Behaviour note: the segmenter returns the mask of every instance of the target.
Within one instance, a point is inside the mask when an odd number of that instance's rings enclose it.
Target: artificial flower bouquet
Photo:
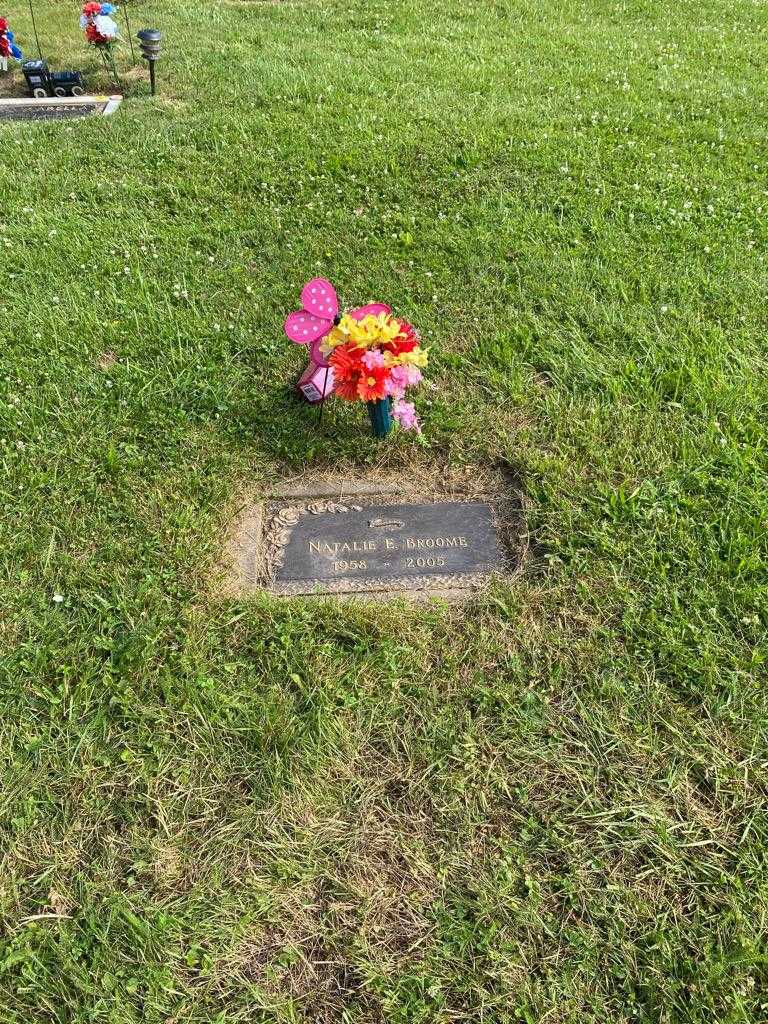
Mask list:
[[[347,401],[386,402],[395,420],[403,429],[421,431],[413,403],[404,400],[407,389],[419,384],[422,379],[422,368],[427,366],[428,352],[421,347],[419,335],[412,325],[387,313],[381,313],[376,316],[369,314],[360,320],[346,313],[324,339],[320,347],[334,371],[334,394]],[[381,414],[386,417],[388,410],[382,407]]]
[[[307,284],[302,292],[303,310],[289,315],[285,325],[286,334],[294,342],[310,346],[311,367],[324,368],[331,377],[330,391],[343,400],[366,402],[374,434],[382,438],[390,431],[393,419],[402,429],[422,432],[413,402],[405,401],[406,391],[422,382],[422,370],[428,364],[428,351],[422,347],[418,332],[411,324],[394,316],[387,305],[376,303],[340,314],[336,294],[330,282],[318,277]]]
[[[87,43],[96,47],[101,54],[106,66],[115,79],[119,83],[114,56],[114,49],[119,37],[118,26],[112,16],[118,12],[116,6],[109,2],[103,3],[92,0],[84,4],[80,18],[80,27],[84,31]]]

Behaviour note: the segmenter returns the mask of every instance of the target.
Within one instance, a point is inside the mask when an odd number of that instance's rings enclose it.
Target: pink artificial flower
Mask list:
[[[402,397],[408,384],[408,379],[405,366],[396,366],[391,369],[390,374],[393,388],[400,393],[399,397]]]
[[[366,368],[371,369],[384,366],[384,357],[381,351],[377,349],[368,349],[362,357],[362,362]]]
[[[415,407],[413,403],[398,400],[394,402],[392,412],[395,419],[404,431],[415,430],[421,434],[421,424],[416,414]]]
[[[400,398],[404,396],[406,388],[417,384],[422,380],[422,376],[421,372],[418,368],[411,365],[399,365],[391,368],[390,372],[389,387],[388,393],[393,397]]]
[[[405,394],[405,388],[399,384],[390,371],[390,373],[386,381],[386,392],[388,396],[397,399],[403,398]]]
[[[407,364],[402,368],[406,371],[407,381],[407,386],[414,386],[420,383],[423,378],[421,370],[417,367],[413,365]]]

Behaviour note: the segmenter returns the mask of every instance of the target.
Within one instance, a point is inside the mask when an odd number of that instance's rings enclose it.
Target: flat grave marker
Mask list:
[[[290,530],[290,536],[275,574],[276,583],[303,581],[307,584],[437,576],[494,571],[504,558],[494,525],[491,505],[480,502],[452,502],[447,503],[371,506],[303,515]]]
[[[222,597],[267,592],[281,597],[323,595],[381,599],[401,597],[417,600],[439,597],[454,601],[464,601],[496,579],[510,583],[522,567],[529,540],[524,517],[524,496],[514,476],[502,468],[474,464],[457,468],[422,467],[404,479],[401,472],[376,472],[360,477],[336,470],[278,479],[242,495],[235,516],[227,529],[216,589]]]
[[[87,117],[93,115],[111,116],[117,109],[122,101],[122,96],[88,96],[48,99],[4,98],[0,99],[0,121],[25,121],[56,120]]]
[[[255,574],[262,586],[277,594],[376,594],[415,591],[444,592],[470,590],[487,583],[492,574],[508,572],[512,558],[499,521],[499,506],[491,500],[388,501],[360,499],[273,502],[266,506],[260,571]]]

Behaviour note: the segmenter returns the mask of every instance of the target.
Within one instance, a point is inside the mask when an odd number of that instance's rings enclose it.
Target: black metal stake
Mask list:
[[[128,36],[131,52],[133,65],[136,66],[136,59],[129,16],[128,11],[128,3],[125,1],[123,6]]]
[[[37,30],[32,0],[29,0],[29,6],[33,29],[38,51],[39,57],[42,61],[43,55]]]
[[[326,366],[325,375],[323,387],[323,391],[320,402],[320,408],[319,413],[318,426],[322,425],[324,407],[326,399],[328,376],[330,367]]]

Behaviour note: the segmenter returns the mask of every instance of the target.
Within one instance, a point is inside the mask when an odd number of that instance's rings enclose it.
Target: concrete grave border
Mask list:
[[[256,500],[244,499],[226,545],[227,593],[269,593],[278,597],[333,596],[378,600],[388,597],[419,599],[438,597],[461,601],[488,586],[493,579],[510,580],[520,571],[528,546],[523,495],[501,474],[485,469],[469,475],[464,471],[422,476],[404,484],[402,474],[390,479],[331,474],[320,477],[300,477],[277,482]],[[416,504],[453,503],[479,500],[490,505],[506,559],[498,570],[488,572],[337,581],[312,585],[304,581],[276,581],[274,577],[293,526],[304,516],[403,503]]]
[[[86,95],[75,97],[57,97],[40,99],[25,97],[8,97],[0,99],[0,113],[10,108],[33,109],[48,109],[55,110],[65,108],[91,106],[95,104],[97,108],[86,116],[112,116],[120,106],[123,100],[123,95],[114,95]],[[17,118],[8,117],[2,118],[2,122],[13,123],[16,119],[21,123],[36,123],[37,119]],[[46,122],[46,118],[40,118],[40,122]]]

